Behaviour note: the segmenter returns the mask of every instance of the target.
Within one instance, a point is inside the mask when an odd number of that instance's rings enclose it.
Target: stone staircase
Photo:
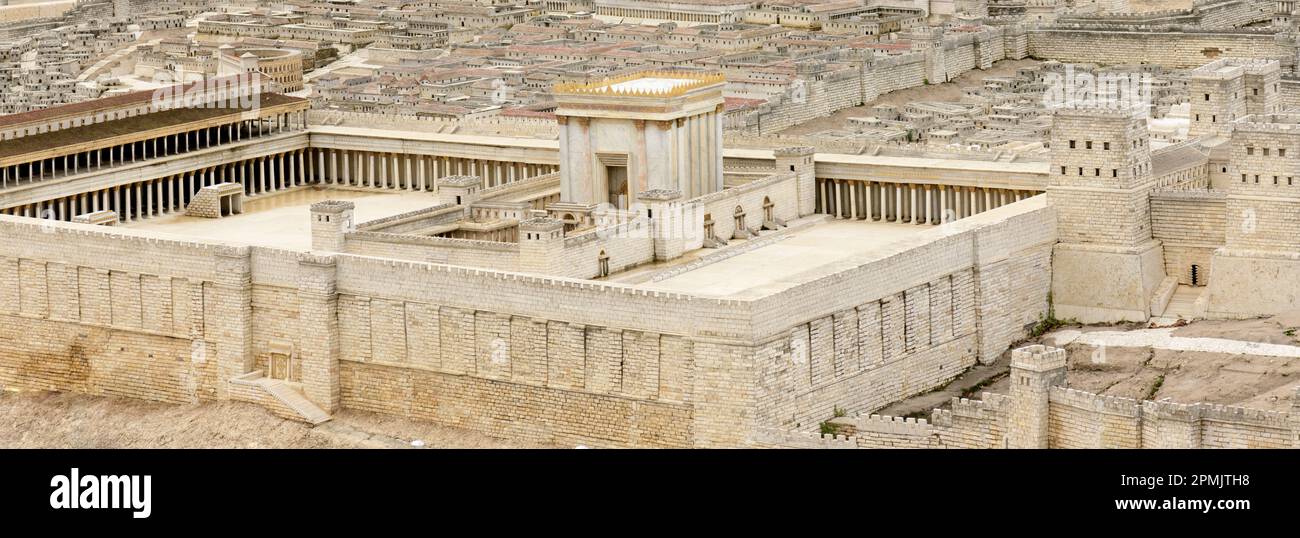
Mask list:
[[[1160,316],[1152,321],[1163,324],[1176,322],[1180,319],[1190,321],[1204,316],[1203,296],[1208,289],[1204,287],[1179,285],[1174,291],[1166,307]]]
[[[264,389],[282,403],[297,413],[310,424],[316,425],[330,420],[330,415],[307,399],[297,390],[284,381],[262,378],[261,383]]]
[[[234,400],[259,404],[278,416],[315,425],[329,421],[331,416],[304,396],[298,383],[264,377],[262,371],[256,370],[230,380],[231,396]]]

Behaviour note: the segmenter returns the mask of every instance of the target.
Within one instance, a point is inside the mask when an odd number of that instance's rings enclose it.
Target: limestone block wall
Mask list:
[[[1300,80],[1294,79],[1282,79],[1280,82],[1279,101],[1280,109],[1285,110],[1300,107]]]
[[[1249,29],[1221,30],[1222,31],[1186,29],[1172,31],[1165,28],[1144,28],[1118,25],[1108,28],[1103,25],[1088,26],[1031,28],[1027,31],[1029,55],[1037,59],[1079,63],[1097,63],[1105,65],[1131,63],[1149,63],[1171,68],[1194,68],[1220,57],[1278,59],[1285,70],[1296,65],[1294,44],[1271,32]]]
[[[270,351],[278,344],[289,344],[292,354],[289,361],[288,380],[300,382],[303,378],[300,351],[304,345],[303,338],[313,338],[313,332],[302,330],[302,300],[299,295],[298,268],[299,263],[297,253],[289,250],[258,248],[250,251],[249,256],[252,279],[249,294],[249,306],[251,313],[251,323],[250,344],[253,355],[252,360],[255,368],[270,372]]]
[[[1234,249],[1255,250],[1300,251],[1300,212],[1300,182],[1296,172],[1300,159],[1300,133],[1295,129],[1300,116],[1278,116],[1278,123],[1240,123],[1233,137],[1231,164],[1229,168],[1226,239],[1227,246]]]
[[[801,84],[791,86],[785,93],[769,98],[769,102],[751,111],[728,116],[728,128],[753,132],[775,132],[817,118],[827,116],[841,109],[856,106],[862,103],[863,93],[863,76],[860,69],[845,66],[839,70],[815,76],[800,75]]]
[[[645,219],[638,218],[631,221],[568,237],[563,240],[564,248],[561,256],[564,272],[555,276],[562,276],[574,278],[594,278],[600,276],[600,258],[607,257],[608,269],[611,274],[654,261],[655,257],[654,239],[651,234],[649,222]]]
[[[974,69],[985,69],[992,66],[993,62],[1005,59],[1007,55],[1001,29],[988,29],[977,32],[967,32],[946,36],[943,43],[944,48],[943,59],[945,63],[944,67],[948,80]]]
[[[1057,232],[1051,211],[1030,211],[1008,216],[994,216],[988,221],[971,221],[975,272],[975,315],[979,338],[977,351],[980,362],[991,362],[1016,341],[1021,340],[1049,309],[1047,290],[1051,288],[1052,266],[1052,244],[1056,241]]]
[[[345,234],[345,252],[352,254],[476,267],[510,271],[517,270],[519,262],[519,244],[508,243],[378,232],[361,231]]]
[[[1049,446],[1053,448],[1141,448],[1141,405],[1137,400],[1103,396],[1054,386],[1049,393],[1050,404],[1049,419]]]
[[[599,445],[711,445],[731,443],[727,423],[744,412],[744,345],[720,343],[744,334],[747,308],[740,304],[689,299],[668,294],[633,292],[626,287],[349,256],[338,257],[341,405],[409,415],[494,433],[552,442],[580,442]],[[697,399],[702,368],[731,382],[707,385],[707,401]],[[719,335],[710,343],[695,341],[698,334]]]
[[[773,335],[755,352],[763,385],[758,395],[757,426],[811,431],[836,408],[865,413],[942,384],[979,360],[992,360],[1015,339],[1023,338],[1030,325],[1046,312],[1050,275],[1050,248],[1056,240],[1054,214],[1037,196],[931,230],[916,239],[917,244],[897,245],[897,252],[758,300],[755,305],[756,331]]]
[[[1151,214],[1153,237],[1164,244],[1166,274],[1178,278],[1179,284],[1193,285],[1193,266],[1196,266],[1196,285],[1206,285],[1211,277],[1211,258],[1215,249],[1224,245],[1226,201],[1224,192],[1204,190],[1200,191],[1155,191],[1151,197]]]
[[[867,66],[867,77],[875,91],[875,95],[867,95],[863,102],[870,102],[880,95],[893,91],[920,86],[925,83],[925,64],[924,55],[920,53],[911,53],[902,55],[876,59]]]
[[[232,300],[230,290],[215,280],[214,245],[147,239],[103,232],[109,228],[86,225],[51,226],[27,219],[4,217],[0,223],[0,304],[0,385],[22,388],[70,391],[184,403],[221,397],[218,368],[222,337],[213,330],[213,318],[223,312],[222,303]]]
[[[767,104],[754,110],[727,115],[728,129],[760,134],[774,132],[831,114],[839,110],[869,102],[888,92],[939,82],[926,75],[927,55],[938,60],[938,68],[949,80],[970,70],[989,68],[994,62],[1007,58],[1006,45],[1002,36],[1003,30],[990,28],[976,32],[966,32],[945,36],[939,46],[943,52],[913,52],[885,58],[874,58],[861,64],[861,68],[843,69],[805,78],[802,90],[775,97]]]
[[[1272,315],[1300,308],[1300,293],[1296,289],[1295,283],[1300,283],[1300,254],[1293,252],[1248,250],[1225,248],[1214,251],[1211,261],[1212,273],[1208,293],[1207,315],[1212,318],[1236,319]],[[1234,209],[1230,200],[1228,207],[1229,213]]]
[[[712,219],[714,235],[724,240],[731,240],[736,230],[736,208],[740,207],[745,216],[744,223],[745,228],[759,229],[763,226],[765,201],[771,202],[773,217],[785,221],[791,221],[799,217],[799,205],[798,178],[793,174],[783,172],[747,184],[695,199],[691,201],[695,206],[702,207],[703,213],[708,216],[703,220]]]
[[[1144,401],[1094,394],[1066,388],[1063,377],[1062,384],[1048,388],[1046,406],[1039,408],[1041,423],[1046,425],[1046,448],[1300,448],[1300,408],[1288,413],[1200,403],[1184,404],[1167,401]],[[830,420],[836,431],[836,435],[821,435],[812,432],[775,428],[759,429],[750,439],[752,446],[791,448],[1008,448],[1009,417],[1018,403],[1015,398],[1034,398],[1032,391],[1009,395],[984,393],[981,400],[951,399],[948,409],[934,409],[929,420],[861,414]]]

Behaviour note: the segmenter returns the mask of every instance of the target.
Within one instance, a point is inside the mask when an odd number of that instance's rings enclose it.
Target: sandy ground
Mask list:
[[[961,99],[963,87],[979,85],[984,78],[992,76],[1013,76],[1018,68],[1039,64],[1039,60],[1026,59],[1022,60],[1007,60],[996,62],[989,70],[975,70],[969,71],[948,82],[935,85],[926,85],[888,93],[865,105],[840,110],[830,116],[790,127],[780,132],[780,134],[793,135],[809,134],[829,130],[847,128],[849,118],[867,116],[871,114],[871,107],[882,104],[889,104],[901,107],[906,104],[919,101],[938,101],[957,102]]]
[[[1240,406],[1275,411],[1290,410],[1300,381],[1300,342],[1295,336],[1295,327],[1300,326],[1300,315],[1288,314],[1270,318],[1233,321],[1200,321],[1172,329],[1151,329],[1139,326],[1069,328],[1045,335],[1039,340],[1052,345],[1064,333],[1077,330],[1091,335],[1106,333],[1092,338],[1079,338],[1063,346],[1069,353],[1070,387],[1086,391],[1132,398],[1157,400],[1167,398],[1180,403],[1208,403]],[[1131,335],[1169,335],[1155,339],[1147,346],[1107,345],[1127,340],[1106,336],[1116,331]],[[991,391],[1006,392],[1004,380],[989,387]]]
[[[381,414],[350,410],[335,414],[334,419],[315,427],[275,417],[259,406],[238,402],[224,402],[193,405],[175,405],[118,398],[61,393],[0,391],[0,448],[411,448],[414,440],[424,441],[424,448],[559,448],[497,439],[479,433]]]
[[[1197,321],[1182,327],[1150,328],[1141,324],[1066,327],[1013,347],[1039,343],[1063,347],[1068,351],[1069,386],[1079,390],[1136,399],[1159,400],[1167,398],[1179,403],[1206,403],[1239,406],[1272,411],[1291,411],[1300,382],[1300,312],[1268,318],[1233,321]],[[952,397],[979,398],[982,392],[1008,393],[1009,351],[993,364],[972,368],[946,387],[896,403],[874,412],[883,415],[928,417],[932,408],[946,407]]]

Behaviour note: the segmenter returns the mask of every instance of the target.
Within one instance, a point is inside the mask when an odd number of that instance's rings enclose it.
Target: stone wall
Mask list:
[[[947,382],[978,361],[988,362],[997,358],[1012,342],[1026,336],[1031,326],[1047,312],[1051,247],[1055,240],[1055,215],[1038,196],[930,230],[912,244],[895,246],[895,253],[758,300],[755,311],[758,333],[778,335],[761,346],[756,357],[762,385],[757,394],[757,426],[810,431],[836,408],[865,413]]]
[[[1156,64],[1169,68],[1194,68],[1220,57],[1276,59],[1280,61],[1285,71],[1295,65],[1295,45],[1289,40],[1270,31],[1243,29],[1218,31],[1171,27],[1156,27],[1148,28],[1124,26],[1089,25],[1032,28],[1028,30],[1029,55],[1038,59],[1077,63],[1095,63],[1104,65],[1145,63]]]
[[[322,411],[359,408],[415,417],[531,441],[616,446],[738,446],[757,429],[795,425],[806,431],[836,406],[864,412],[934,388],[1014,338],[1046,308],[1046,248],[1055,240],[1052,215],[1039,196],[924,232],[879,260],[849,267],[825,267],[826,275],[777,294],[724,300],[646,290],[630,286],[372,257],[169,240],[143,231],[0,216],[0,382],[7,386],[117,395],[178,403],[231,398],[268,403],[283,415],[294,411],[250,390],[248,384],[288,356],[283,381]],[[797,341],[807,350],[806,360],[791,358]],[[992,281],[1031,282],[1015,289]]]
[[[7,219],[0,248],[0,347],[0,385],[21,388],[73,391],[99,395],[114,395],[177,403],[186,403],[222,397],[218,365],[224,340],[213,323],[229,308],[230,295],[216,273],[217,245],[147,239],[104,233],[105,227],[74,225],[72,230],[47,225],[13,224],[27,219]],[[157,262],[167,260],[165,271]]]
[[[955,32],[937,39],[935,49],[856,61],[857,68],[846,68],[824,73],[798,75],[804,84],[792,87],[786,93],[770,98],[768,103],[757,108],[728,114],[726,120],[726,129],[753,134],[774,133],[792,126],[827,116],[839,110],[872,102],[882,95],[890,92],[949,80],[971,70],[990,68],[994,62],[1009,58],[1003,29],[988,27],[976,32]],[[927,64],[937,64],[935,77],[927,74]],[[1020,58],[1024,56],[1013,50],[1013,57]]]
[[[407,234],[360,231],[346,234],[345,252],[351,254],[485,268],[510,271],[517,270],[519,263],[519,244],[513,243],[448,238]]]
[[[1060,380],[1046,389],[1045,405],[1025,407],[1026,400],[1037,397],[1034,391],[1012,391],[1011,396],[984,392],[981,400],[952,398],[949,409],[934,409],[929,420],[863,414],[829,420],[836,432],[835,436],[771,428],[755,432],[749,439],[751,446],[797,448],[1034,448],[1017,445],[1008,428],[1023,428],[1026,423],[1014,423],[1015,409],[1033,409],[1037,416],[1027,424],[1041,424],[1043,448],[1300,448],[1300,406],[1287,413],[1209,404],[1183,404],[1166,401],[1144,401],[1094,394],[1066,388],[1063,361],[1058,368],[1043,371],[1021,370],[1013,360],[1013,379],[1023,374],[1031,383],[1048,375]],[[1020,354],[1064,353],[1044,346],[1031,346],[1014,352]]]
[[[1196,265],[1196,285],[1205,285],[1209,282],[1211,258],[1215,250],[1224,244],[1226,200],[1224,193],[1216,191],[1203,190],[1199,191],[1155,191],[1151,197],[1151,216],[1153,237],[1164,244],[1165,274],[1178,278],[1178,284],[1192,285],[1192,267]]]

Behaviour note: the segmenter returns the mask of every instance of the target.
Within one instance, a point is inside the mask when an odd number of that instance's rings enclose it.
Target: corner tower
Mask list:
[[[1047,186],[1048,203],[1057,210],[1059,243],[1054,247],[1052,292],[1057,317],[1085,322],[1144,321],[1150,317],[1151,296],[1164,277],[1162,244],[1152,238],[1149,193],[1154,185],[1145,115],[1138,109],[1126,106],[1104,107],[1067,107],[1054,111],[1051,138],[1052,163]]]
[[[676,190],[688,199],[719,191],[723,188],[722,155],[723,75],[687,72],[644,72],[585,84],[561,84],[553,88],[558,104],[556,112],[560,130],[561,170],[561,205],[578,210],[606,203],[626,210],[637,202],[637,192]]]
[[[1205,135],[1227,138],[1231,136],[1233,122],[1246,114],[1246,105],[1245,68],[1225,59],[1211,62],[1192,71],[1188,83],[1191,120],[1188,136],[1193,138]]]

